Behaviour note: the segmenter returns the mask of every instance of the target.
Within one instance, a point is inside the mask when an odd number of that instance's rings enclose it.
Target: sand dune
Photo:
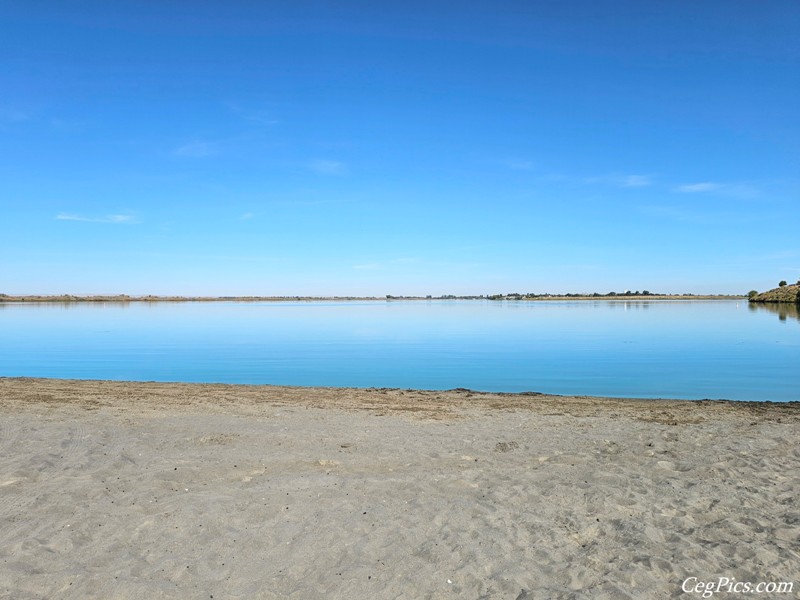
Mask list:
[[[445,392],[0,379],[0,598],[665,598],[681,596],[681,584],[690,575],[708,581],[722,576],[750,582],[790,581],[800,593],[800,404],[647,401]]]

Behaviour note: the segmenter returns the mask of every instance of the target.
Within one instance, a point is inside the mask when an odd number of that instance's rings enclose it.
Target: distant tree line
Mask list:
[[[494,294],[486,297],[490,300],[501,300],[508,299],[512,300],[536,298],[551,298],[553,297],[560,298],[564,297],[569,298],[579,298],[594,297],[598,298],[605,297],[620,297],[643,296],[666,295],[659,293],[654,293],[647,290],[639,291],[640,290],[633,291],[627,290],[623,292],[610,292],[603,294],[597,292],[589,293],[535,293],[531,292],[525,293]],[[685,296],[690,296],[694,294],[681,294]]]
[[[768,291],[762,294],[755,290],[748,291],[748,297],[751,302],[792,302],[792,300],[800,306],[800,279],[794,285],[798,288],[794,296],[791,295],[793,290],[782,290],[788,286],[787,280],[781,280],[778,284],[778,288]]]
[[[644,296],[660,296],[668,294],[655,293],[645,290],[641,291],[637,290],[636,291],[610,292],[602,294],[597,292],[591,293],[536,293],[532,292],[524,293],[515,293],[480,295],[462,295],[444,294],[437,296],[428,295],[424,296],[425,299],[444,300],[460,300],[477,299],[500,300],[515,300],[545,298],[554,298],[621,297]],[[411,296],[386,294],[385,299],[390,300],[416,299],[423,298],[420,296]],[[692,296],[695,294],[679,294],[682,296]]]

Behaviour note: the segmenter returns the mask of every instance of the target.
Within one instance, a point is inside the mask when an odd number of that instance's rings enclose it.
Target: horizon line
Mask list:
[[[118,294],[8,294],[0,293],[0,302],[46,302],[50,301],[73,302],[104,302],[211,301],[263,301],[308,300],[460,300],[480,299],[496,301],[500,300],[553,299],[565,298],[574,299],[613,299],[716,298],[746,298],[748,294],[712,293],[653,293],[646,291],[626,291],[623,292],[554,293],[550,292],[538,293],[473,294],[405,295],[384,294],[380,295],[329,294],[323,295],[195,295],[153,294],[131,295],[122,293]]]

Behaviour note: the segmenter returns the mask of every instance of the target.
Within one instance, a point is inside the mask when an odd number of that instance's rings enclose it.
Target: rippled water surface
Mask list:
[[[73,378],[443,389],[458,387],[496,391],[525,391],[631,397],[718,398],[783,401],[800,399],[796,380],[800,365],[800,317],[795,307],[753,306],[744,301],[576,301],[572,302],[395,301],[387,302],[339,302],[60,304],[0,304],[0,375]]]

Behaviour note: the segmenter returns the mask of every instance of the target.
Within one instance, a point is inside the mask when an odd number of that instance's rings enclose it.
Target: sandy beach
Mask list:
[[[766,597],[800,597],[800,404],[627,400],[479,393],[462,390],[443,392],[109,382],[0,378],[0,598],[471,598],[664,598],[684,596],[681,585],[690,576],[700,582],[725,577],[744,582],[794,582],[794,593]]]

